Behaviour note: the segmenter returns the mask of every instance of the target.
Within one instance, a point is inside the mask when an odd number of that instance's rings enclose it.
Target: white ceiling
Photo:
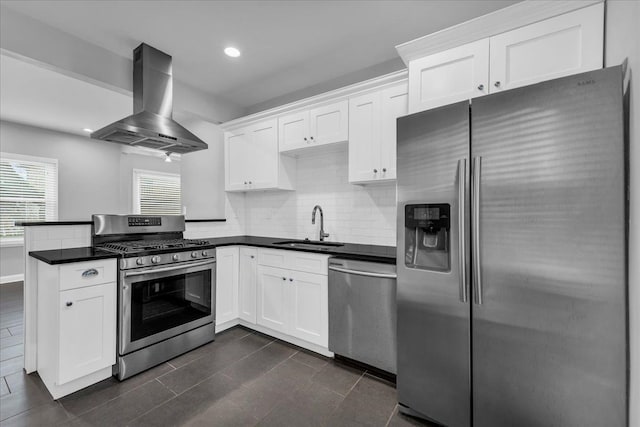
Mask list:
[[[96,130],[105,125],[132,114],[133,104],[131,97],[45,68],[0,54],[0,94],[0,117],[5,120],[32,125],[75,134],[86,135],[81,129],[86,128]]]
[[[393,46],[514,4],[517,0],[425,1],[191,1],[90,1],[73,0],[17,1],[3,0],[2,5],[128,58],[139,42],[145,42],[173,56],[173,71],[176,78],[194,87],[225,98],[243,107],[249,107],[393,60],[403,67]],[[237,60],[226,57],[221,50],[228,45],[237,46],[243,53]]]

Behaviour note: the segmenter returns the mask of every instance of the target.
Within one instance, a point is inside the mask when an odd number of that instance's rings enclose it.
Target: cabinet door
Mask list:
[[[418,59],[411,61],[409,65],[409,113],[413,113],[483,95],[488,94],[489,65],[489,38],[474,42]]]
[[[279,151],[281,152],[299,148],[306,146],[311,142],[309,132],[308,111],[303,111],[278,118],[278,135]]]
[[[257,286],[258,290],[257,324],[264,326],[283,333],[288,333],[288,317],[289,309],[287,301],[287,292],[290,274],[287,270],[270,267],[258,266]]]
[[[58,381],[57,385],[61,385],[99,370],[109,367],[115,363],[116,351],[116,282],[91,286],[59,292],[59,360]]]
[[[250,171],[249,164],[252,155],[251,148],[250,135],[247,128],[231,132],[225,133],[225,191],[232,191],[245,190],[248,184]]]
[[[256,323],[256,305],[257,291],[256,287],[257,277],[257,248],[240,248],[239,252],[240,256],[239,269],[239,317],[244,320],[251,323]]]
[[[238,283],[239,261],[239,253],[237,247],[225,247],[216,249],[216,298],[215,302],[216,310],[215,316],[216,320],[216,326],[237,318],[238,316]]]
[[[310,137],[312,140],[312,144],[321,145],[347,141],[349,136],[348,115],[348,102],[347,100],[309,110],[309,121]]]
[[[247,164],[250,169],[250,188],[255,189],[274,188],[278,186],[278,177],[279,157],[277,133],[277,121],[273,119],[252,126],[250,131],[251,135],[251,149],[250,160]]]
[[[404,82],[400,84],[383,90],[381,94],[381,108],[382,112],[381,119],[380,159],[379,168],[381,172],[379,175],[379,180],[396,180],[396,174],[397,128],[397,118],[406,115],[408,110],[408,84]]]
[[[603,46],[604,2],[595,5],[533,24],[495,36],[490,38],[490,91],[495,92],[564,76],[597,69],[603,67]]]
[[[380,163],[380,144],[382,127],[380,119],[381,115],[381,92],[373,92],[349,99],[349,182],[353,183],[368,182],[375,180],[380,172],[379,168]]]
[[[289,288],[289,300],[290,322],[288,334],[323,347],[328,347],[328,303],[327,276],[301,272],[290,272],[294,281],[287,281]]]

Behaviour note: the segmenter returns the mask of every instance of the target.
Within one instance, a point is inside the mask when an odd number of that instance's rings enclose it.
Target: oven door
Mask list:
[[[123,355],[212,322],[215,318],[215,280],[216,266],[215,259],[188,263],[177,265],[144,268],[126,271],[121,271],[121,291],[119,297],[119,354]]]

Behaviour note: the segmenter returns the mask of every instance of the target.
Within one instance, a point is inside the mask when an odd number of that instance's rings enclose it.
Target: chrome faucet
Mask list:
[[[315,205],[313,209],[312,214],[312,224],[315,224],[316,210],[319,210],[320,214],[320,224],[319,239],[320,241],[324,241],[325,237],[329,237],[329,233],[325,233],[324,230],[324,224],[323,213],[322,209],[319,205]]]

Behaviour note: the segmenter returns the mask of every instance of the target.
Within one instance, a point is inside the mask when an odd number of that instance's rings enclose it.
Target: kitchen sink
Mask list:
[[[306,239],[304,240],[291,240],[275,242],[273,244],[275,245],[292,247],[297,248],[301,248],[327,250],[333,247],[339,247],[344,246],[344,244],[335,242],[315,241]]]

